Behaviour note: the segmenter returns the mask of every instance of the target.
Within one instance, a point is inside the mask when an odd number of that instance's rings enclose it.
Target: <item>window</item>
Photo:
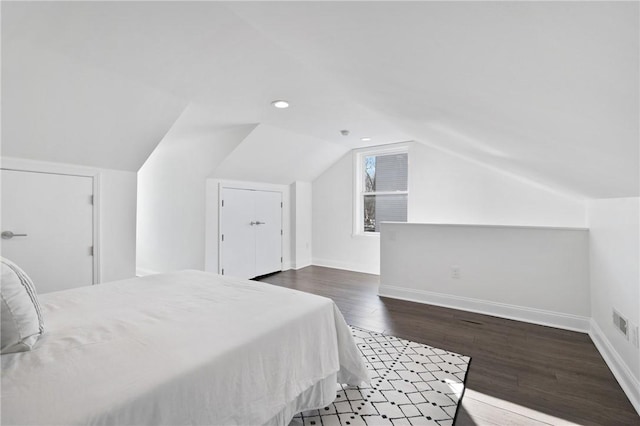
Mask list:
[[[356,234],[379,232],[381,221],[407,222],[408,182],[408,153],[406,148],[402,149],[382,149],[359,152],[356,156],[356,171],[357,195],[355,228]]]

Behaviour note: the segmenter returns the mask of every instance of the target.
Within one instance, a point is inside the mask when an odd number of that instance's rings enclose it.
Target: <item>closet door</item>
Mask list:
[[[242,278],[251,278],[256,276],[255,267],[255,220],[254,216],[255,204],[254,191],[240,189],[222,188],[222,195],[223,205],[221,209],[221,274]]]
[[[222,187],[221,192],[220,227],[220,274],[247,279],[282,270],[282,194],[278,192],[228,188]]]
[[[255,249],[256,247],[255,260],[255,277],[282,270],[282,194],[278,192],[254,191],[255,203],[255,211],[256,223],[255,228],[256,238]]]

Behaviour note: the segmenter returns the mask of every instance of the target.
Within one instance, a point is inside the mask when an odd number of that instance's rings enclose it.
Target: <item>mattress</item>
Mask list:
[[[367,371],[341,314],[330,299],[258,282],[245,281],[197,271],[184,271],[138,278],[47,294],[40,296],[47,331],[32,351],[2,355],[1,407],[3,424],[78,425],[236,425],[287,424],[295,412],[325,406],[335,399],[336,382],[356,385],[368,380]]]

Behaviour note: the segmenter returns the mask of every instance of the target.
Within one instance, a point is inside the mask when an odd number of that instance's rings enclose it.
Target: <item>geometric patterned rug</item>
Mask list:
[[[350,326],[353,336],[370,372],[371,384],[357,387],[339,385],[335,401],[323,409],[306,411],[295,416],[290,425],[318,426],[405,425],[411,426],[426,425],[454,425],[459,404],[464,393],[466,376],[471,358],[426,345]]]

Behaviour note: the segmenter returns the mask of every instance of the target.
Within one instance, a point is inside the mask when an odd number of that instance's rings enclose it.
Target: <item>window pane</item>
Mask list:
[[[363,207],[364,215],[364,232],[376,232],[375,225],[375,217],[376,209],[375,196],[364,196],[364,209]]]
[[[375,191],[407,191],[408,171],[408,153],[401,154],[383,155],[375,157]]]
[[[364,174],[363,178],[364,180],[363,184],[364,192],[375,192],[375,188],[376,186],[375,182],[376,176],[376,156],[366,156],[364,159]]]
[[[380,222],[387,221],[407,222],[407,194],[390,194],[388,195],[368,195],[364,196],[364,232],[379,232]]]

